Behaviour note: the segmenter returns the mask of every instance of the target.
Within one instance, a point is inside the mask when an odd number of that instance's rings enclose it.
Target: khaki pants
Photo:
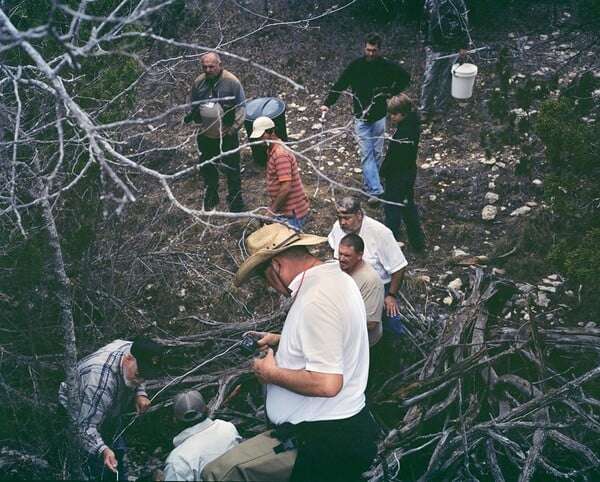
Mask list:
[[[272,436],[272,430],[258,435],[234,447],[221,456],[206,465],[201,474],[201,481],[273,481],[282,482],[289,481],[295,463],[297,452],[296,448],[279,453],[275,453],[273,449],[282,442]]]

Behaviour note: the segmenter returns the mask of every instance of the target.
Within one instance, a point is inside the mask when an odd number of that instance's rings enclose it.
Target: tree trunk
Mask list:
[[[49,252],[47,263],[48,272],[54,279],[56,298],[59,309],[59,324],[63,331],[64,359],[64,367],[68,392],[68,404],[67,408],[68,418],[68,436],[66,458],[66,468],[67,476],[71,479],[82,479],[81,464],[77,430],[77,417],[78,411],[76,402],[78,397],[77,356],[76,340],[73,319],[71,283],[65,271],[64,259],[59,236],[50,204],[44,195],[41,205],[42,209],[42,215]]]

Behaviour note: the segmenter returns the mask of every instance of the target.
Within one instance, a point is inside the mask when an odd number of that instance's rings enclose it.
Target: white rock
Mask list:
[[[563,282],[561,281],[556,281],[545,278],[541,281],[546,285],[547,285],[555,287],[559,287],[563,285]]]
[[[453,298],[450,296],[448,296],[443,299],[443,303],[448,306],[452,305],[453,301]]]
[[[552,286],[541,285],[537,286],[538,290],[543,292],[556,293],[557,291],[556,287]]]
[[[492,205],[486,205],[482,210],[481,216],[483,221],[493,221],[495,218],[497,214],[497,207]]]
[[[433,247],[433,251],[436,252],[440,250],[440,246],[436,245]]]
[[[300,112],[302,112],[306,111],[307,107],[305,106],[301,106],[296,109]]]
[[[520,283],[522,284],[517,283],[518,290],[524,293],[528,293],[532,291],[534,288],[534,286],[530,284],[526,283]]]
[[[460,290],[462,288],[463,284],[462,280],[460,278],[456,278],[450,282],[447,286],[452,289],[456,290]]]
[[[526,201],[526,206],[533,207],[537,207],[538,205],[538,203],[534,201],[528,201],[527,203]]]
[[[528,214],[532,209],[531,207],[527,206],[523,206],[513,211],[510,215],[511,216],[520,216]]]
[[[434,194],[433,194],[429,196],[430,201],[435,201],[437,198],[438,197]]]
[[[488,158],[490,159],[483,157],[485,158],[481,158],[480,161],[482,164],[491,165],[495,164],[496,163],[496,159],[494,158]]]
[[[495,267],[493,268],[492,269],[492,273],[499,276],[503,276],[506,274],[506,270]]]
[[[541,307],[548,307],[550,300],[546,294],[542,292],[541,292],[537,294],[537,298],[535,301],[536,304]]]
[[[320,130],[323,126],[323,124],[321,123],[316,123],[311,126],[312,131],[313,130]]]
[[[453,257],[455,258],[459,258],[468,256],[468,253],[460,249],[455,248],[452,253]]]
[[[487,192],[485,195],[485,200],[488,204],[492,204],[496,203],[499,199],[499,195],[497,193],[491,192]]]
[[[539,179],[535,179],[532,181],[532,185],[533,184],[537,186],[541,186],[543,185],[543,181]]]

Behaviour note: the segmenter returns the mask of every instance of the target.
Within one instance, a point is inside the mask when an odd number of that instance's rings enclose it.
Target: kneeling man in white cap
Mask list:
[[[166,461],[164,473],[164,480],[188,481],[200,480],[200,474],[205,465],[238,444],[242,440],[236,429],[232,423],[218,419],[214,420],[207,418],[207,407],[201,394],[196,389],[178,394],[174,399],[173,408],[175,421],[186,428],[173,439],[174,450],[170,453]]]

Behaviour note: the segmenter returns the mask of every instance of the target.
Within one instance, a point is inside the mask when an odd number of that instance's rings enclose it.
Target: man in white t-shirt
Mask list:
[[[207,407],[201,394],[196,389],[178,394],[174,399],[173,403],[174,419],[181,425],[187,427],[173,439],[174,448],[169,455],[165,463],[164,480],[187,481],[200,480],[200,474],[205,465],[238,444],[242,440],[236,428],[232,423],[220,419],[212,420],[207,417]]]
[[[365,305],[367,320],[367,326],[369,338],[369,344],[371,348],[381,339],[383,331],[381,322],[384,303],[384,286],[379,276],[372,266],[363,260],[364,243],[361,237],[355,233],[349,233],[340,240],[338,251],[340,268],[354,279],[359,289]]]
[[[341,199],[336,206],[338,218],[328,236],[329,245],[333,249],[334,258],[339,258],[339,243],[344,236],[349,233],[356,233],[364,240],[364,250],[363,259],[374,267],[385,285],[385,295],[384,302],[386,315],[390,318],[400,315],[397,302],[399,289],[408,263],[400,247],[396,241],[390,229],[380,222],[366,215],[363,211],[357,198],[348,196]]]
[[[266,225],[250,235],[246,242],[250,256],[240,267],[234,281],[238,286],[255,273],[264,279],[267,285],[292,300],[281,334],[252,332],[265,356],[254,358],[253,368],[257,377],[266,387],[266,410],[269,420],[278,427],[275,433],[287,432],[281,438],[282,446],[263,456],[268,459],[262,471],[245,472],[249,464],[259,456],[248,449],[255,438],[241,444],[206,466],[202,474],[203,480],[300,480],[357,481],[374,459],[376,448],[373,421],[366,407],[364,393],[368,379],[369,348],[364,304],[355,282],[334,263],[324,263],[310,253],[307,247],[325,242],[325,238],[296,232],[281,224]],[[277,465],[278,456],[298,440],[296,457],[291,474],[274,473],[270,465]]]

